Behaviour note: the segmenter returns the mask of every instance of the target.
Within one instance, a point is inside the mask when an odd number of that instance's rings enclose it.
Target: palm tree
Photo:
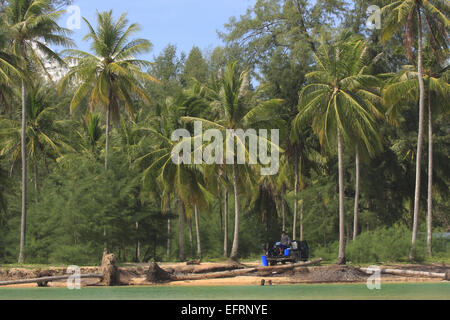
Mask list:
[[[428,59],[427,67],[424,70],[424,75],[423,80],[425,85],[428,110],[428,181],[427,204],[427,247],[429,256],[432,256],[432,204],[433,170],[433,114],[439,113],[443,107],[444,111],[448,111],[448,105],[447,100],[450,93],[450,86],[448,82],[448,71],[446,72],[432,59]],[[402,69],[385,88],[383,92],[383,97],[389,108],[388,114],[394,119],[398,117],[399,107],[405,102],[416,102],[419,94],[419,83],[417,77],[417,72],[414,71],[414,66],[404,66]]]
[[[311,145],[308,141],[311,135],[311,130],[303,130],[300,135],[292,126],[293,120],[297,114],[295,114],[291,121],[290,133],[285,146],[285,152],[286,160],[288,163],[293,160],[294,164],[294,194],[293,217],[293,239],[297,239],[297,221],[299,219],[300,241],[303,241],[303,212],[304,204],[303,200],[299,199],[299,191],[302,192],[305,186],[304,180],[308,175],[308,170],[316,166],[312,159],[316,152],[313,145]],[[293,172],[288,172],[291,177]],[[299,203],[300,205],[300,218],[299,215]]]
[[[436,49],[447,48],[447,29],[450,24],[448,17],[450,12],[450,7],[447,0],[386,0],[382,11],[387,17],[382,34],[382,41],[385,41],[400,30],[404,30],[404,43],[407,57],[414,64],[414,59],[412,50],[412,46],[414,42],[413,30],[417,28],[417,74],[419,85],[419,116],[418,135],[416,159],[416,173],[414,203],[414,213],[412,239],[412,244],[409,256],[410,260],[414,260],[415,256],[415,247],[417,236],[420,193],[421,167],[425,105],[425,86],[423,76],[423,20],[425,20],[433,48]]]
[[[249,87],[249,71],[247,70],[240,72],[237,62],[234,61],[228,64],[222,77],[215,80],[212,86],[202,86],[207,99],[209,99],[212,109],[216,109],[221,116],[213,121],[202,118],[194,117],[183,117],[182,120],[189,122],[200,121],[206,126],[220,130],[225,138],[225,142],[229,137],[229,130],[245,129],[250,128],[267,128],[274,127],[274,121],[277,121],[277,111],[282,101],[278,99],[274,99],[262,102],[250,98]],[[238,176],[238,167],[234,158],[231,168],[232,181],[234,194],[235,220],[233,245],[230,256],[232,260],[238,259],[239,237],[239,200],[238,177],[243,181],[243,177],[248,170],[243,168],[242,172]],[[236,137],[239,144],[245,147],[245,142]],[[281,120],[279,118],[277,124],[280,124]],[[231,154],[235,154],[234,149]],[[248,150],[243,151],[248,154]]]
[[[76,64],[61,81],[60,89],[74,83],[79,85],[70,103],[71,112],[88,97],[90,110],[97,106],[102,106],[106,108],[106,126],[105,169],[108,169],[109,142],[110,138],[111,116],[118,122],[122,105],[124,105],[129,114],[134,117],[134,94],[145,101],[149,101],[149,97],[143,88],[142,81],[157,81],[156,79],[141,70],[141,68],[150,66],[150,62],[143,60],[136,59],[135,55],[150,51],[151,44],[148,40],[140,39],[128,40],[131,36],[139,31],[139,24],[133,24],[129,25],[124,12],[116,22],[113,17],[112,10],[96,14],[98,25],[96,31],[88,21],[84,19],[90,31],[83,39],[92,41],[91,48],[94,54],[78,50],[67,50],[69,61]]]
[[[144,185],[156,180],[162,193],[163,211],[165,211],[170,195],[174,194],[177,198],[179,210],[179,257],[182,262],[185,258],[184,251],[184,220],[185,212],[188,217],[192,217],[192,210],[197,211],[196,221],[198,254],[201,255],[200,234],[198,224],[198,209],[206,207],[206,191],[202,186],[204,183],[202,177],[201,166],[182,164],[178,165],[172,162],[172,152],[178,143],[171,140],[171,133],[183,125],[179,121],[180,117],[187,114],[196,115],[205,109],[206,105],[191,91],[187,91],[174,98],[167,98],[166,103],[160,106],[161,111],[159,115],[151,117],[149,121],[151,125],[146,131],[150,137],[149,150],[147,153],[137,159],[138,163],[145,162],[144,166],[143,179]]]
[[[50,94],[49,89],[39,84],[34,84],[29,88],[26,100],[26,117],[27,121],[26,126],[26,143],[27,157],[30,159],[33,166],[33,179],[36,192],[38,188],[38,161],[41,160],[46,164],[48,158],[56,160],[57,157],[61,156],[63,150],[73,150],[65,137],[65,121],[60,121],[56,120],[56,107],[52,105],[54,97]],[[21,136],[21,122],[13,119],[0,118],[2,126],[0,134],[4,139],[0,145],[0,154],[11,154],[12,159],[11,172],[17,162],[21,157],[21,148],[20,144]]]
[[[64,11],[54,11],[51,0],[10,0],[4,12],[4,24],[11,36],[11,52],[18,57],[22,57],[21,68],[24,72],[32,67],[42,69],[47,76],[51,79],[51,77],[47,70],[48,60],[63,63],[60,58],[48,45],[52,44],[66,46],[71,46],[72,42],[67,37],[69,31],[59,26],[56,21]],[[22,206],[21,229],[21,236],[18,262],[23,263],[25,242],[26,224],[26,183],[27,179],[26,170],[27,165],[26,160],[26,83],[26,79],[22,76],[21,83],[22,113],[21,147],[22,169]]]
[[[323,43],[315,55],[318,70],[306,75],[311,82],[300,91],[299,102],[299,113],[294,122],[294,128],[298,133],[305,124],[311,124],[314,131],[319,137],[322,144],[326,143],[329,147],[332,141],[337,144],[339,175],[339,246],[338,264],[345,264],[344,193],[343,153],[344,142],[354,146],[357,141],[361,141],[369,153],[373,153],[375,149],[372,141],[377,141],[371,138],[378,136],[374,127],[375,118],[374,114],[380,113],[374,103],[380,98],[377,94],[368,88],[378,87],[378,78],[364,73],[369,62],[367,55],[367,43],[361,38],[356,36],[352,37],[350,33],[344,33],[339,40],[330,45]]]

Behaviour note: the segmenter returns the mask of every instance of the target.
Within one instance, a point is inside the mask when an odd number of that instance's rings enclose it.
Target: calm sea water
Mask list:
[[[171,286],[85,287],[79,290],[71,290],[64,288],[0,288],[0,300],[102,300],[197,300],[272,300],[331,299],[398,299],[402,300],[417,299],[427,299],[450,300],[450,283],[445,281],[440,283],[401,283],[382,284],[380,290],[370,290],[363,284],[320,284],[265,286]]]

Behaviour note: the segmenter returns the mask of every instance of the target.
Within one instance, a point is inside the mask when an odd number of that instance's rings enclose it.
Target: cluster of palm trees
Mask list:
[[[299,194],[304,185],[301,181],[308,163],[321,156],[309,150],[304,138],[306,131],[313,130],[322,146],[338,154],[339,220],[339,244],[338,263],[345,263],[345,229],[343,152],[348,149],[355,158],[356,179],[354,204],[353,239],[358,235],[358,217],[360,161],[375,156],[382,148],[382,141],[377,128],[380,122],[386,120],[395,125],[405,97],[419,101],[419,124],[416,160],[416,183],[411,258],[414,259],[414,251],[417,237],[425,104],[427,98],[429,119],[428,220],[428,248],[431,256],[432,207],[432,113],[439,112],[434,106],[445,106],[449,96],[448,72],[439,67],[439,60],[423,65],[423,19],[426,23],[429,47],[435,57],[447,57],[448,4],[441,1],[398,0],[388,2],[382,10],[388,18],[382,37],[385,41],[402,29],[405,33],[406,52],[413,65],[417,54],[417,72],[409,65],[396,74],[375,75],[372,68],[380,56],[370,57],[368,41],[363,37],[344,31],[335,41],[314,46],[315,70],[307,75],[307,84],[299,90],[299,109],[289,121],[280,117],[284,102],[278,99],[262,99],[259,92],[251,89],[250,71],[241,69],[237,62],[232,62],[206,83],[194,81],[191,87],[175,97],[168,97],[158,110],[131,129],[122,124],[123,135],[127,140],[125,152],[130,156],[130,165],[142,168],[143,185],[158,192],[163,212],[167,211],[174,199],[179,209],[179,258],[184,261],[184,216],[194,217],[197,237],[197,256],[202,256],[198,211],[207,209],[211,199],[218,198],[223,201],[224,225],[224,255],[228,256],[228,226],[229,192],[234,194],[234,235],[230,258],[237,259],[239,254],[239,232],[242,198],[251,197],[260,186],[278,200],[285,228],[285,209],[287,189],[294,188],[294,207],[293,237],[303,239],[303,203]],[[53,81],[47,67],[49,62],[65,65],[69,70],[58,84],[59,92],[73,90],[70,103],[71,112],[81,105],[86,107],[86,153],[94,150],[100,138],[99,115],[93,112],[96,107],[104,108],[106,116],[104,162],[105,170],[109,170],[111,119],[119,126],[123,107],[132,120],[136,120],[136,106],[151,103],[144,84],[159,81],[146,72],[151,63],[135,57],[150,50],[151,44],[147,39],[129,39],[139,31],[138,24],[129,24],[125,13],[115,20],[111,11],[98,13],[96,29],[85,19],[89,32],[84,39],[91,42],[92,53],[71,49],[65,50],[63,58],[51,49],[51,45],[71,47],[70,31],[59,26],[56,21],[63,12],[54,9],[50,0],[10,0],[1,15],[0,54],[0,104],[10,108],[14,96],[20,96],[22,117],[20,124],[12,119],[2,118],[1,136],[1,154],[13,154],[12,167],[21,159],[22,165],[22,211],[19,262],[23,262],[26,230],[27,176],[27,158],[34,166],[34,183],[37,191],[37,158],[45,159],[48,149],[56,157],[64,157],[61,149],[70,150],[71,146],[56,129],[48,133],[40,121],[55,121],[48,93],[34,80],[33,73],[43,72],[49,81]],[[174,164],[171,155],[178,144],[171,139],[172,132],[182,127],[192,132],[194,121],[200,121],[205,127],[219,129],[225,137],[230,129],[281,128],[285,143],[278,148],[282,151],[279,174],[272,177],[262,177],[257,173],[258,165],[192,164]],[[415,52],[409,50],[414,44],[413,30],[417,30],[417,47]],[[151,145],[140,143],[143,136],[151,138]],[[297,227],[299,207],[301,220]],[[65,123],[55,123],[55,129]],[[294,182],[289,177],[293,170]],[[238,144],[246,146],[245,139]]]

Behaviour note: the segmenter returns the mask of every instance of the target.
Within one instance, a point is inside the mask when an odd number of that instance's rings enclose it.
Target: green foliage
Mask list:
[[[372,262],[376,263],[391,262],[407,262],[409,253],[411,240],[411,230],[404,225],[396,224],[391,227],[384,227],[371,231],[360,234],[355,241],[351,241],[347,247],[347,253],[349,260],[355,263],[365,263]],[[417,251],[416,257],[417,261],[423,260],[425,256],[425,239],[424,237],[416,249]]]
[[[181,78],[182,83],[186,87],[191,87],[195,80],[203,83],[207,80],[208,76],[208,66],[199,48],[194,46],[190,52],[185,62],[183,72]]]

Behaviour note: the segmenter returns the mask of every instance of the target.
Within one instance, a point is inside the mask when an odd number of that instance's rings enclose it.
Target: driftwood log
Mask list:
[[[253,272],[256,271],[256,268],[248,268],[244,269],[239,269],[227,271],[208,273],[199,274],[177,275],[172,276],[172,281],[194,280],[212,279],[217,278],[225,278],[234,277],[242,275],[245,275]]]
[[[210,264],[188,265],[180,265],[174,266],[165,270],[175,273],[186,273],[184,274],[193,273],[208,273],[215,272],[228,271],[238,269],[243,269],[248,267],[237,263],[231,262],[233,263],[227,262],[229,263],[224,263],[209,265]]]
[[[40,286],[47,284],[49,282],[61,280],[67,280],[68,278],[74,276],[72,275],[63,275],[61,276],[53,276],[37,278],[23,279],[14,280],[0,281],[0,286],[5,285],[13,285],[20,284],[37,283],[39,287]],[[94,274],[82,274],[81,273],[80,278],[103,278],[103,274],[92,273]]]
[[[441,273],[422,271],[408,270],[396,269],[384,268],[380,268],[381,275],[382,274],[390,274],[408,276],[423,277],[440,278],[445,280],[449,280],[449,272]],[[367,268],[358,268],[362,271],[369,274],[373,274],[373,269]]]

